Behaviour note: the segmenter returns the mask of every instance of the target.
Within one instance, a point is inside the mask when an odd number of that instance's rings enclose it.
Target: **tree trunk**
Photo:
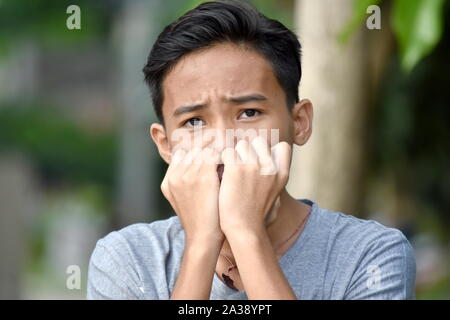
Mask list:
[[[23,294],[22,290],[23,284],[23,274],[25,270],[24,262],[26,261],[26,256],[28,249],[28,235],[35,214],[39,211],[40,197],[35,174],[33,169],[29,162],[22,156],[17,154],[1,154],[0,159],[0,266],[0,300],[9,299],[19,299],[23,298]]]
[[[352,1],[320,0],[321,1],[297,0],[295,9],[297,33],[302,44],[303,50],[302,66],[303,72],[300,88],[300,97],[310,99],[314,107],[313,133],[308,143],[304,146],[294,148],[291,178],[287,188],[296,198],[306,198],[316,201],[320,206],[358,216],[361,213],[365,187],[365,169],[367,162],[367,139],[368,121],[375,84],[380,78],[380,65],[384,63],[386,55],[382,47],[375,50],[378,54],[371,54],[370,45],[379,34],[378,30],[371,31],[365,28],[356,31],[345,45],[338,42],[338,36],[352,18]]]
[[[118,197],[119,201],[116,228],[139,222],[147,222],[154,219],[157,215],[157,196],[159,192],[159,185],[154,170],[157,152],[149,136],[149,127],[152,120],[152,106],[150,96],[144,83],[142,69],[145,63],[149,50],[154,39],[156,30],[155,21],[157,17],[153,16],[157,12],[159,1],[124,1],[122,14],[117,21],[115,33],[115,44],[118,55],[119,77],[118,81],[120,108],[120,117],[119,115],[121,143],[119,162],[119,184]]]

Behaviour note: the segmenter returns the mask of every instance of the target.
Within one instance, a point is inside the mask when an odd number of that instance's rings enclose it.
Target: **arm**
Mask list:
[[[182,150],[175,152],[161,187],[164,195],[169,201],[179,217],[185,232],[185,248],[179,273],[174,288],[171,299],[209,299],[212,281],[219,253],[224,240],[224,235],[220,228],[219,222],[218,205],[219,181],[217,173],[217,161],[202,161],[206,159],[218,160],[220,154],[209,148],[202,150],[195,148],[186,153]]]
[[[109,246],[103,243],[103,240],[99,240],[92,254],[89,265],[87,288],[87,300],[99,300],[112,299],[129,300],[144,299],[141,283],[135,272],[128,271],[129,266],[124,262],[131,258],[125,255],[126,250],[115,250],[113,246]],[[158,292],[155,287],[148,290],[146,298],[151,299],[158,299]]]
[[[196,242],[187,242],[185,248],[179,274],[172,294],[171,299],[191,299],[208,300],[210,296],[212,282],[221,246],[219,245],[209,245],[210,241],[200,241]]]
[[[406,238],[399,230],[390,231],[381,235],[377,240],[370,243],[366,248],[363,254],[364,255],[357,267],[353,275],[345,293],[344,299],[359,300],[366,299],[385,300],[396,300],[415,299],[415,288],[416,266],[414,252],[412,247]]]
[[[296,296],[284,275],[280,267],[265,227],[265,221],[267,214],[287,182],[290,162],[290,147],[287,143],[282,142],[273,147],[273,156],[265,140],[257,136],[251,143],[241,139],[234,149],[230,148],[223,150],[222,157],[224,164],[224,172],[219,195],[219,211],[221,227],[232,249],[247,294],[250,299],[296,299]],[[278,164],[273,163],[273,158],[278,160]],[[241,158],[241,162],[235,160]]]
[[[269,237],[264,229],[259,231],[245,230],[241,230],[225,234],[228,240],[232,249],[236,262],[239,267],[239,273],[244,284],[247,295],[249,299],[254,300],[268,299],[273,300],[296,300],[297,298],[294,292],[290,286],[281,268],[273,250]]]

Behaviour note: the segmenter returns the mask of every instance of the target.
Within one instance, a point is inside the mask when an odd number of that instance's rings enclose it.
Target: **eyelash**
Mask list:
[[[255,109],[246,109],[242,111],[239,116],[240,117],[247,111],[255,111],[255,115],[247,117],[250,118],[252,118],[258,115],[260,115],[263,113],[259,110]],[[188,125],[190,121],[196,119],[200,121],[204,121],[203,120],[197,117],[193,117],[188,119],[182,123],[182,126],[190,126]],[[189,125],[191,126],[189,127],[197,127],[195,126]]]
[[[246,111],[255,111],[256,114],[253,116],[249,117],[250,118],[255,117],[256,115],[260,115],[262,112],[256,109],[245,109],[240,115],[241,117],[244,113],[245,114]]]
[[[188,126],[189,122],[194,119],[199,119],[197,120],[204,121],[202,120],[201,119],[197,117],[192,117],[194,118],[190,118],[183,122],[182,125],[183,126]],[[196,127],[191,125],[190,125],[189,127]]]

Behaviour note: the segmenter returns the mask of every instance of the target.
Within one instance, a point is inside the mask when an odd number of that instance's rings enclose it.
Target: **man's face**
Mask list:
[[[217,45],[211,48],[194,52],[182,58],[167,75],[163,83],[164,104],[162,108],[167,136],[170,140],[174,132],[193,137],[195,128],[205,130],[214,129],[222,138],[222,144],[226,141],[225,136],[227,129],[244,131],[251,129],[258,134],[266,132],[270,145],[277,142],[270,139],[272,129],[279,130],[278,140],[293,144],[293,129],[292,118],[286,104],[285,93],[275,77],[273,70],[269,62],[259,54],[254,51],[232,44],[227,43]],[[170,141],[171,149],[176,141]],[[206,138],[203,145],[209,143]],[[239,139],[235,138],[233,144]]]
[[[185,149],[208,146],[214,148],[220,152],[227,147],[234,147],[239,139],[252,140],[256,135],[263,137],[271,147],[281,141],[291,144],[303,145],[308,140],[312,130],[312,104],[306,99],[295,104],[291,111],[287,107],[285,93],[275,76],[271,64],[261,55],[253,50],[230,43],[222,43],[207,49],[196,51],[183,57],[168,73],[163,82],[163,101],[162,111],[166,126],[155,123],[151,126],[150,133],[161,155],[166,162],[170,164],[173,151],[180,145]],[[198,132],[203,132],[199,139]]]

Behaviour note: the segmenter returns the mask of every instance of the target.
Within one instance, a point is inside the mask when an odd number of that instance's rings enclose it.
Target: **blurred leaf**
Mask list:
[[[19,41],[23,38],[32,38],[40,43],[58,45],[68,43],[78,43],[90,41],[106,36],[117,6],[110,5],[105,1],[75,0],[77,1],[64,0],[26,1],[27,0],[0,1],[0,53],[7,51],[9,44]],[[66,25],[66,21],[68,17],[66,10],[69,5],[74,4],[74,1],[81,9],[81,20],[82,26],[81,30],[69,30]]]
[[[289,1],[271,0],[251,0],[251,2],[258,10],[269,18],[277,20],[284,24],[287,27],[292,30],[295,28],[293,18],[293,9],[292,5]]]
[[[345,44],[353,33],[362,25],[363,21],[365,21],[368,16],[367,12],[367,8],[372,5],[378,5],[381,0],[353,0],[353,13],[352,17],[350,21],[340,34],[339,33],[338,39],[340,43]]]
[[[278,0],[247,0],[260,11],[269,18],[278,20],[284,24],[287,28],[293,28],[293,20],[292,9],[289,5],[289,2],[286,2]],[[168,23],[169,23],[174,19],[181,16],[190,10],[207,1],[205,0],[187,0],[183,1],[183,5],[180,5],[178,1],[176,1],[176,14],[170,19]]]
[[[409,73],[417,63],[424,57],[432,51],[439,41],[442,35],[443,27],[443,8],[444,0],[395,0],[392,16],[392,24],[394,32],[398,40],[400,49],[402,68]]]
[[[108,132],[95,134],[86,131],[59,113],[57,109],[48,108],[39,106],[24,108],[17,106],[6,106],[0,105],[0,152],[12,150],[18,150],[23,152],[35,163],[45,179],[51,181],[64,181],[74,184],[94,183],[105,188],[113,189],[117,150],[117,137],[115,132]]]

